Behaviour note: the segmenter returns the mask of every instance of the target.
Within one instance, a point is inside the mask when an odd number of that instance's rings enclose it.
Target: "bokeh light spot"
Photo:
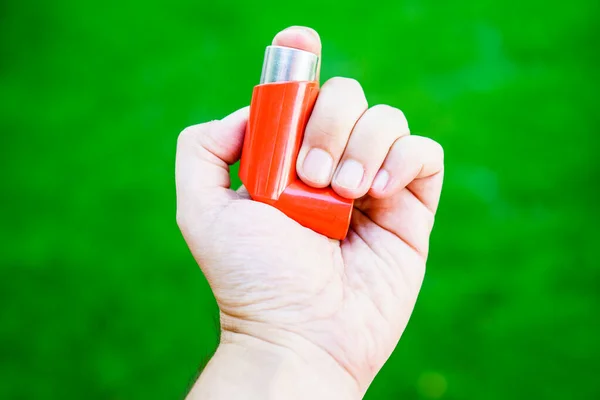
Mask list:
[[[417,382],[417,388],[420,395],[426,398],[431,399],[440,399],[445,393],[447,389],[447,381],[445,377],[441,374],[437,372],[427,371],[422,373]]]

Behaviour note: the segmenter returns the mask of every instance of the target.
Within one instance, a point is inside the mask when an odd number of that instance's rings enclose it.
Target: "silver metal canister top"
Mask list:
[[[265,51],[265,55],[261,77],[260,84],[279,82],[298,81],[314,81],[316,78],[318,62],[318,56],[313,53],[297,49],[278,46],[268,46]]]

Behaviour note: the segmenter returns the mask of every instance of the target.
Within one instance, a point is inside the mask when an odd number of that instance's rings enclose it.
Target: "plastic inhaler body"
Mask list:
[[[315,54],[296,49],[274,46],[269,46],[266,51],[262,74],[261,83],[254,88],[251,102],[249,119],[243,146],[239,175],[253,200],[269,204],[304,226],[333,239],[344,239],[348,230],[354,200],[344,198],[336,194],[331,187],[315,188],[308,186],[299,179],[296,172],[296,162],[303,135],[318,94],[319,86],[316,77],[318,58]]]

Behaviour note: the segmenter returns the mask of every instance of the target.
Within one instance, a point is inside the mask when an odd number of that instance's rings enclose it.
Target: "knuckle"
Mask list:
[[[194,136],[196,134],[198,125],[192,125],[194,126],[189,126],[183,129],[180,133],[178,139],[181,140],[185,140],[189,138]]]
[[[428,161],[427,162],[431,164],[431,168],[437,170],[443,168],[444,158],[444,148],[440,143],[428,137],[422,136],[411,136],[406,139],[412,139],[406,143],[408,147],[405,151],[415,155],[425,156]]]
[[[370,110],[375,114],[381,117],[391,120],[396,124],[403,126],[408,127],[408,123],[405,115],[401,109],[385,104],[379,104],[372,106]]]
[[[179,206],[179,204],[176,211],[175,220],[177,225],[182,234],[185,236],[187,235],[189,228],[189,219],[188,214],[185,210],[181,210]]]
[[[383,113],[383,114],[393,116],[397,118],[400,118],[405,119],[405,116],[403,112],[399,109],[395,107],[385,104],[378,104],[371,107],[372,110]]]
[[[426,209],[425,216],[425,225],[430,232],[432,230],[435,223],[435,214],[428,209]]]
[[[310,141],[333,143],[339,144],[342,140],[345,142],[350,134],[353,127],[368,105],[361,86],[355,79],[342,77],[335,77],[328,80],[323,86],[321,94],[318,98],[316,108],[310,119],[307,131],[307,136]]]
[[[429,137],[425,136],[412,136],[414,137],[415,145],[421,145],[426,147],[431,150],[432,150],[437,154],[443,154],[444,150],[441,144],[435,140]]]
[[[183,143],[188,140],[192,135],[192,128],[191,126],[183,129],[179,134],[177,139],[177,143],[178,147]]]
[[[432,139],[430,139],[435,152],[440,160],[444,161],[444,149],[442,145],[438,142]]]
[[[183,213],[178,209],[176,212],[176,217],[175,215],[176,222],[179,228],[179,229],[183,231],[185,228],[185,219]]]
[[[205,123],[189,126],[183,129],[180,133],[177,140],[178,144],[183,144],[195,141],[197,141],[209,131],[216,121],[210,121]]]
[[[341,77],[333,77],[326,82],[323,86],[324,89],[332,89],[341,90],[345,92],[356,93],[362,94],[363,90],[361,84],[357,80],[353,78]]]

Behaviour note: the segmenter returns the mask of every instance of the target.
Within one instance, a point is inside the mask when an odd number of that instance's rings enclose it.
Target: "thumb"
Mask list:
[[[176,181],[178,221],[203,225],[213,219],[215,211],[227,205],[229,201],[239,196],[230,189],[229,165],[234,163],[240,158],[249,111],[247,106],[220,120],[192,126],[185,129],[178,138],[176,160]],[[320,55],[321,43],[318,35],[313,29],[302,27],[290,27],[277,34],[273,41],[273,45],[298,48]]]
[[[291,26],[280,32],[274,37],[272,44],[278,46],[294,48],[314,53],[319,57],[317,71],[317,82],[319,79],[320,74],[321,58],[322,46],[319,34],[312,28],[300,26]]]
[[[200,211],[209,209],[226,201],[231,198],[229,188],[230,184],[229,165],[235,163],[240,157],[249,108],[245,107],[229,115],[223,119],[192,126],[183,130],[178,139],[176,158],[176,184],[178,213],[185,210],[193,210],[196,216]]]

